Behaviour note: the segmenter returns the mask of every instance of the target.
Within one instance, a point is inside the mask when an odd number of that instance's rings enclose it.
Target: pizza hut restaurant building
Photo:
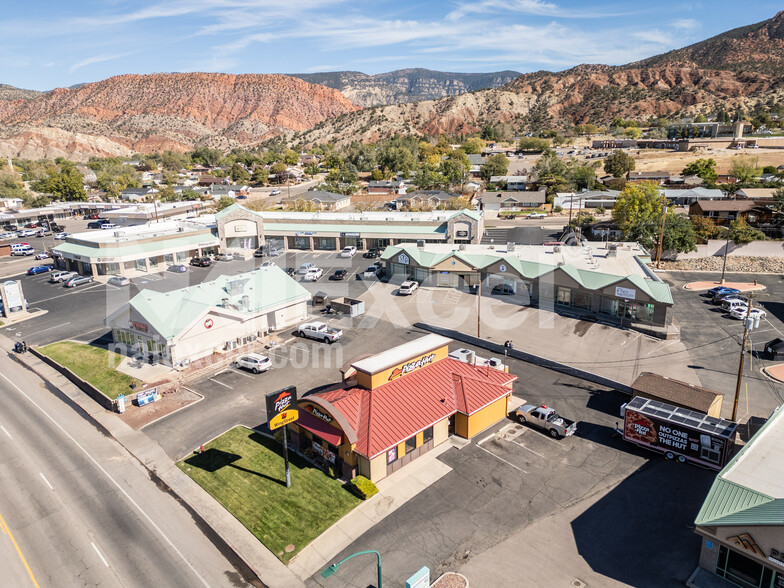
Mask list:
[[[518,378],[496,368],[470,364],[448,357],[449,339],[433,333],[381,353],[352,362],[344,375],[344,384],[339,388],[306,396],[298,401],[299,420],[290,426],[294,441],[301,451],[311,450],[336,467],[337,472],[347,479],[362,475],[376,482],[444,442],[452,435],[470,438],[509,415],[513,382]]]

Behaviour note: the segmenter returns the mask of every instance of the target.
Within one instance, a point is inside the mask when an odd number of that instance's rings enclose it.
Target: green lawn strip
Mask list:
[[[337,482],[290,451],[291,488],[286,488],[281,445],[275,441],[243,427],[236,427],[206,445],[204,454],[195,454],[176,464],[217,500],[283,562],[287,563],[304,547],[357,505],[361,501]],[[288,553],[284,549],[293,544],[294,550]]]
[[[102,348],[70,341],[61,341],[37,349],[42,353],[70,370],[79,377],[88,382],[107,396],[113,399],[120,393],[127,394],[131,391],[130,384],[134,382],[138,385],[139,381],[110,367],[118,365],[123,357],[119,355]]]

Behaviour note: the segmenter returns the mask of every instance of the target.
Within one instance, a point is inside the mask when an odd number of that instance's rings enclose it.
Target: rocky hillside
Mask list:
[[[582,123],[607,124],[616,117],[642,119],[652,116],[688,115],[716,112],[720,106],[730,110],[742,105],[746,109],[758,101],[784,101],[784,68],[780,64],[784,64],[784,11],[768,21],[732,31],[686,48],[625,66],[583,65],[558,73],[541,71],[522,75],[503,87],[433,101],[368,109],[326,121],[298,137],[307,142],[332,141],[346,137],[372,139],[397,133],[469,133],[478,131],[486,123],[510,123],[514,129],[543,128]]]
[[[0,102],[0,156],[16,156],[22,153],[51,156],[63,149],[85,156],[122,154],[128,151],[149,151],[159,149],[187,150],[200,143],[227,149],[241,145],[251,145],[284,132],[305,130],[324,120],[359,108],[336,90],[283,75],[238,75],[194,73],[185,74],[124,75],[70,89],[57,89],[32,99]]]
[[[0,101],[23,100],[28,100],[41,95],[41,92],[33,90],[27,90],[4,84],[0,84]]]
[[[438,99],[484,89],[501,87],[519,76],[519,72],[505,71],[486,73],[463,73],[443,72],[424,69],[405,69],[373,75],[347,71],[292,75],[310,83],[325,85],[338,90],[354,103],[367,107]]]

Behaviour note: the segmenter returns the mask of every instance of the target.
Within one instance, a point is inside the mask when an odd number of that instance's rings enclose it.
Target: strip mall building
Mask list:
[[[299,420],[291,426],[294,442],[303,451],[311,450],[336,467],[337,472],[348,479],[360,474],[375,482],[444,442],[452,435],[470,438],[506,417],[512,408],[509,404],[516,376],[495,368],[470,364],[448,357],[449,338],[431,334],[381,353],[353,362],[343,377],[356,384],[307,396],[299,400]]]

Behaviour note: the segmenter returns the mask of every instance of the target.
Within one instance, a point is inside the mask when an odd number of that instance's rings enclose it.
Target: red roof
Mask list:
[[[400,378],[378,387],[371,391],[364,388],[351,388],[324,392],[313,395],[325,401],[341,413],[357,433],[356,452],[369,458],[374,457],[439,421],[457,412],[471,414],[509,393],[511,384],[518,377],[493,368],[474,366],[448,357]]]

